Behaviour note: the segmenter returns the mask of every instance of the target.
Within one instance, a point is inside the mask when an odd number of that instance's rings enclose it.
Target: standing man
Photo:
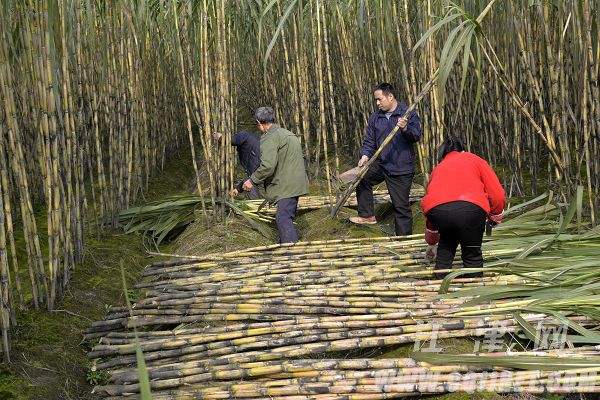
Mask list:
[[[241,131],[234,134],[231,141],[232,146],[236,147],[239,161],[247,176],[244,180],[240,181],[232,191],[232,196],[236,196],[241,190],[244,181],[257,169],[260,164],[260,138],[255,134],[245,131]],[[248,192],[248,197],[251,199],[256,199],[260,198],[260,194],[256,188],[252,188],[252,190]],[[215,132],[212,137],[216,142],[220,142],[222,135],[221,133]]]
[[[406,104],[398,102],[394,87],[388,83],[381,83],[375,87],[373,94],[378,110],[369,117],[358,167],[362,167],[373,155],[384,140],[396,125],[400,129],[392,141],[381,153],[378,160],[374,161],[369,170],[357,187],[358,216],[349,218],[351,222],[358,224],[377,224],[374,213],[373,186],[385,181],[388,189],[394,210],[395,235],[407,235],[412,234],[412,213],[409,201],[410,191],[414,174],[415,156],[414,144],[421,139],[421,129],[420,120],[416,112],[412,112],[408,118],[402,118],[407,109]]]
[[[263,134],[260,141],[260,165],[243,185],[243,190],[248,191],[258,185],[265,185],[265,198],[271,203],[277,203],[276,220],[280,243],[293,243],[298,241],[298,233],[292,222],[296,215],[299,196],[308,194],[308,182],[300,140],[296,135],[275,123],[275,111],[270,107],[261,107],[256,110],[255,117],[258,128]]]

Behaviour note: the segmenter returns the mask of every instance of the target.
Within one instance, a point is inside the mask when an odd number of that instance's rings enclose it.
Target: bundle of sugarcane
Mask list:
[[[148,275],[165,268],[179,270],[185,265],[196,264],[202,261],[221,261],[225,259],[241,259],[261,256],[266,259],[276,256],[305,256],[309,254],[317,254],[317,257],[325,251],[331,254],[336,251],[340,254],[345,254],[349,251],[365,254],[371,254],[370,251],[383,251],[394,252],[394,246],[408,246],[403,248],[407,250],[410,245],[415,249],[425,249],[422,233],[403,237],[349,238],[331,240],[311,241],[283,244],[276,244],[251,248],[225,253],[214,254],[203,256],[181,256],[173,255],[175,260],[163,261],[150,265],[144,272]],[[516,242],[521,238],[533,240],[542,234],[551,235],[559,229],[559,211],[554,204],[544,204],[526,212],[518,214],[523,208],[524,204],[535,204],[547,198],[547,194],[534,199],[534,203],[528,202],[505,211],[508,220],[494,229],[494,238],[503,238],[514,237]],[[514,245],[506,243],[507,248]]]
[[[258,348],[278,347],[281,355],[288,351],[295,355],[390,345],[429,339],[434,333],[443,337],[480,336],[501,324],[506,331],[513,331],[543,320],[543,316],[533,314],[522,317],[516,322],[505,314],[516,311],[533,313],[543,307],[559,311],[576,310],[593,318],[593,313],[577,309],[583,298],[572,300],[564,289],[576,274],[583,274],[600,264],[600,260],[588,261],[577,271],[572,259],[560,259],[565,263],[553,269],[547,269],[547,262],[557,256],[550,254],[537,260],[544,268],[524,276],[489,277],[484,279],[466,278],[453,282],[449,298],[438,298],[439,281],[414,281],[390,283],[361,284],[356,282],[331,288],[303,287],[261,291],[265,284],[241,290],[236,285],[228,291],[220,293],[213,291],[166,292],[138,302],[131,312],[115,308],[105,321],[95,324],[90,331],[90,337],[107,335],[106,340],[89,355],[93,357],[130,353],[134,350],[124,337],[107,333],[124,328],[147,328],[158,325],[176,325],[184,323],[214,321],[273,321],[236,325],[227,328],[227,335],[220,337],[221,327],[217,331],[195,330],[179,332],[177,340],[168,345],[148,332],[149,347],[142,346],[149,361],[183,356],[184,359],[233,354]],[[477,291],[490,287],[498,298],[514,296],[515,290],[522,290],[528,284],[532,292],[534,287],[527,278],[545,282],[544,274],[560,276],[559,289],[539,286],[537,293],[524,300],[499,300],[484,306],[462,306],[465,301],[472,303]],[[569,322],[572,326],[579,321],[579,325],[590,323],[587,318],[574,316]],[[551,299],[536,299],[536,295],[550,293]],[[126,364],[134,361],[134,356],[119,361]],[[100,365],[107,367],[114,366],[114,360]],[[498,295],[498,289],[507,291],[507,296]],[[594,291],[587,293],[586,301],[594,295]],[[487,317],[492,313],[501,313],[496,318]],[[249,337],[256,337],[252,343],[247,342]],[[178,347],[168,351],[169,346]],[[156,355],[150,352],[159,349]]]
[[[386,399],[427,394],[439,394],[460,391],[466,392],[483,391],[501,393],[529,393],[534,394],[557,393],[565,394],[574,393],[600,393],[598,373],[600,366],[580,369],[548,372],[544,371],[494,372],[486,372],[460,373],[452,372],[444,374],[435,372],[396,377],[371,377],[347,378],[345,374],[325,373],[322,377],[272,380],[267,382],[245,383],[232,383],[200,388],[191,388],[161,391],[153,395],[153,399],[168,400],[183,400],[206,399],[214,400],[242,398],[294,400],[363,400]],[[128,392],[128,398],[139,399],[138,395],[130,397]],[[117,399],[122,397],[112,396],[108,399]]]
[[[335,196],[320,195],[322,196],[316,195],[312,196],[304,196],[299,198],[298,207],[300,211],[312,210],[334,205],[336,200]],[[263,200],[249,200],[244,202],[244,205],[248,206],[250,212],[261,213],[265,215],[274,215],[277,207],[273,206],[266,207],[259,211],[251,211],[254,210],[258,210],[258,207],[262,204]],[[374,204],[382,204],[391,202],[390,196],[387,190],[376,190],[373,192]],[[410,191],[409,202],[418,202],[423,196],[425,191],[423,187],[417,184],[414,184]],[[358,203],[357,204],[356,194],[352,194],[348,199],[345,204],[346,207],[356,207]]]
[[[121,334],[117,344],[98,346],[90,356],[108,358],[108,361],[96,363],[96,369],[111,369],[108,387],[98,388],[99,393],[121,395],[138,391],[135,350],[139,345],[144,353],[153,390],[159,398],[199,398],[195,397],[159,397],[163,396],[197,396],[204,395],[215,389],[215,381],[225,381],[219,388],[228,387],[233,389],[239,379],[259,379],[255,387],[260,392],[270,387],[289,386],[293,378],[310,378],[326,386],[345,379],[357,378],[359,372],[348,373],[347,378],[337,372],[327,381],[319,371],[323,369],[330,372],[338,362],[363,366],[354,368],[367,370],[360,372],[362,377],[378,377],[383,379],[378,383],[387,385],[399,383],[385,380],[391,376],[383,371],[374,371],[376,365],[387,365],[403,383],[418,383],[413,380],[419,366],[423,384],[432,382],[432,373],[468,371],[465,367],[451,367],[460,364],[454,362],[436,369],[424,370],[425,364],[417,364],[410,360],[404,360],[401,367],[389,360],[366,362],[351,360],[320,360],[322,367],[312,360],[303,363],[290,359],[302,356],[352,350],[357,348],[376,347],[409,342],[459,336],[445,335],[454,330],[463,335],[478,336],[491,331],[500,323],[505,332],[515,332],[519,329],[512,321],[499,316],[483,318],[478,322],[479,328],[471,329],[474,325],[460,321],[438,325],[437,335],[432,335],[434,324],[424,322],[417,326],[397,327],[403,322],[400,315],[368,315],[372,318],[331,317],[327,318],[296,320],[292,326],[289,321],[245,325],[241,324],[203,329],[193,328],[178,332],[149,332],[134,340],[131,334]],[[491,377],[481,376],[452,380],[451,376],[440,375],[436,378],[445,383],[477,379],[477,390],[491,390],[482,383]],[[557,324],[542,316],[527,315],[523,318],[529,323],[542,322],[547,326]],[[388,328],[343,329],[350,326],[387,325],[395,325]],[[257,395],[234,391],[228,394],[235,398],[253,397]],[[585,355],[598,355],[598,348],[588,348]],[[293,393],[264,392],[264,395],[288,395]],[[597,370],[600,366],[598,357],[591,363]],[[305,343],[319,339],[331,342]],[[452,386],[445,386],[443,391],[453,391]],[[311,391],[294,393],[310,395]],[[488,365],[496,365],[496,360],[491,360]],[[581,317],[573,321],[586,322]],[[508,389],[492,389],[498,391],[512,391]],[[422,391],[427,394],[438,391]],[[465,390],[463,386],[454,390]],[[176,389],[183,386],[186,390]]]
[[[422,308],[430,305],[430,297],[435,296],[441,282],[425,280],[431,275],[431,267],[420,250],[415,250],[415,244],[421,240],[404,239],[387,245],[355,244],[354,248],[343,251],[306,252],[300,255],[276,255],[266,259],[262,257],[245,257],[239,260],[213,261],[166,267],[148,274],[151,279],[139,284],[138,288],[147,289],[148,298],[137,304],[131,317],[123,308],[113,308],[105,321],[95,323],[90,330],[96,335],[130,325],[129,319],[134,318],[137,324],[187,323],[223,319],[274,320],[300,314],[382,313],[393,312],[400,308]],[[513,238],[491,240],[485,244],[490,247],[495,243],[498,249],[486,250],[486,257],[497,262],[515,257],[548,236],[543,235],[521,240],[521,247],[515,247]],[[497,278],[489,277],[483,280],[467,278],[455,281],[456,288],[497,282]],[[569,246],[572,240],[580,246],[581,238],[567,235],[562,239],[564,246]],[[508,276],[502,282],[517,281],[518,277]],[[403,304],[397,303],[399,298],[403,298]],[[415,282],[414,277],[423,279]],[[414,302],[417,297],[422,302]],[[406,306],[406,301],[414,301]],[[508,239],[508,244],[501,244]]]
[[[373,274],[375,270],[383,268],[390,272],[395,272],[414,277],[426,277],[430,275],[431,265],[425,257],[425,244],[420,234],[413,237],[367,241],[355,241],[351,243],[320,243],[282,247],[263,247],[199,258],[185,258],[167,262],[155,263],[147,268],[144,275],[152,280],[145,285],[160,286],[161,282],[172,287],[177,286],[181,290],[193,283],[216,279],[219,275],[223,275],[222,280],[232,279],[237,281],[254,276],[263,276],[266,272],[270,275],[320,271],[324,274],[342,275],[332,277],[337,280],[345,277],[344,270],[357,277],[362,271]],[[487,240],[483,246],[484,254],[489,262],[511,258],[533,247],[538,243],[552,239],[554,234],[542,234],[525,237],[503,237],[499,235],[492,240]],[[580,237],[576,235],[561,235],[557,240],[568,245],[577,244]],[[287,281],[295,279],[296,275],[285,275]],[[379,280],[388,280],[392,276],[381,276]]]
[[[217,321],[266,321],[228,326],[226,336],[219,336],[223,329],[180,331],[174,345],[182,348],[168,353],[160,342],[158,358],[193,354],[184,358],[226,355],[258,348],[278,347],[279,354],[308,354],[397,344],[430,339],[431,333],[442,337],[481,336],[500,325],[508,332],[517,330],[543,320],[544,316],[531,314],[543,309],[555,312],[575,311],[570,321],[564,315],[557,320],[581,330],[595,315],[595,286],[578,288],[577,276],[590,276],[600,263],[597,254],[584,254],[575,258],[565,258],[563,249],[533,259],[515,275],[482,278],[465,278],[452,281],[449,294],[442,298],[437,297],[440,281],[423,280],[388,283],[364,283],[362,279],[348,283],[341,280],[324,286],[317,284],[270,289],[268,282],[243,287],[230,283],[224,288],[193,291],[166,290],[138,303],[132,312],[115,308],[106,320],[95,324],[90,331],[90,336],[108,336],[103,342],[109,347],[97,347],[91,356],[107,356],[111,352],[134,351],[131,346],[118,347],[127,343],[126,337],[108,333],[125,328],[136,328]],[[485,289],[495,300],[485,305],[464,305],[467,301],[472,304]],[[582,238],[577,245],[599,245],[596,235],[594,240]],[[506,314],[529,313],[526,317],[517,316],[516,322]],[[148,331],[147,340],[161,339],[162,332],[155,337]],[[569,289],[577,290],[580,297],[572,298]],[[582,257],[587,257],[585,262],[573,262]],[[152,362],[154,355],[147,353],[148,360]],[[251,344],[247,339],[258,335]],[[554,262],[554,268],[549,268],[549,262]],[[156,349],[152,345],[144,351]],[[303,347],[306,342],[317,342]],[[491,319],[489,314],[499,314]],[[208,342],[218,342],[201,347]],[[591,335],[587,339],[598,340]]]
[[[118,213],[118,222],[127,233],[138,232],[149,234],[159,244],[170,232],[187,225],[196,219],[196,212],[204,201],[205,208],[210,210],[213,204],[217,204],[227,207],[245,218],[262,222],[272,222],[276,211],[276,207],[267,205],[263,206],[264,200],[208,199],[194,194],[188,195],[172,196],[163,200],[138,207],[133,207]],[[321,195],[304,196],[299,199],[298,210],[303,211],[315,210],[335,204],[335,198],[331,196]],[[374,202],[379,205],[390,201],[388,191],[374,191]],[[424,194],[423,187],[415,184],[411,190],[410,197],[410,202],[417,202]],[[357,205],[356,196],[351,196],[345,205],[352,207]]]
[[[505,314],[462,317],[457,317],[459,306],[447,307],[440,306],[418,310],[408,310],[391,313],[311,317],[307,316],[289,317],[283,321],[242,323],[210,328],[191,328],[181,332],[163,331],[140,335],[139,344],[150,367],[174,363],[189,362],[210,358],[224,362],[251,362],[320,354],[328,352],[373,348],[456,337],[473,336],[484,336],[501,328],[504,333],[519,331],[522,324],[543,324],[547,326],[558,325],[560,321],[538,314],[524,314],[518,322]],[[112,333],[102,340],[100,345],[95,346],[89,356],[96,359],[96,369],[111,369],[134,364],[137,345],[130,335]],[[581,326],[593,324],[587,317],[571,316],[570,323]]]

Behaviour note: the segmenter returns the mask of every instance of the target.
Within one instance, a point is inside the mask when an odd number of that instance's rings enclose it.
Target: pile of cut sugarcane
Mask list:
[[[322,195],[314,195],[312,196],[304,196],[299,198],[298,207],[299,211],[305,211],[323,208],[335,204],[336,198],[332,196]],[[274,216],[277,208],[273,205],[259,210],[260,206],[264,200],[244,200],[243,205],[247,207],[249,212],[253,212],[258,215],[269,216]],[[375,190],[373,194],[374,202],[376,204],[390,203],[390,196],[387,190]],[[424,194],[424,189],[421,185],[414,184],[411,190],[409,198],[410,202],[417,202]],[[348,207],[356,207],[357,203],[356,194],[352,194],[348,199],[344,205]]]
[[[548,203],[521,214],[522,206],[512,209],[513,218],[497,228],[491,239],[485,240],[486,276],[474,277],[465,274],[479,271],[457,268],[445,281],[431,279],[432,265],[426,258],[422,235],[399,238],[345,239],[259,247],[228,253],[176,259],[148,266],[139,287],[146,295],[131,308],[113,307],[104,320],[94,323],[87,332],[87,340],[101,339],[89,354],[95,369],[108,372],[108,381],[94,390],[108,398],[137,397],[140,390],[136,351],[142,350],[154,399],[282,398],[287,400],[314,399],[377,399],[462,390],[489,390],[501,393],[524,391],[532,393],[598,392],[596,372],[600,372],[600,347],[588,346],[547,352],[494,354],[477,356],[415,353],[412,358],[371,358],[368,352],[452,338],[481,338],[501,329],[503,334],[518,336],[520,345],[539,342],[535,327],[550,329],[568,327],[567,343],[600,344],[596,333],[599,299],[600,233],[597,229],[578,234],[572,220],[574,207],[559,219],[560,209]]]
[[[137,207],[130,208],[119,213],[117,220],[126,233],[138,232],[148,234],[155,239],[158,244],[171,232],[178,228],[182,228],[195,220],[197,211],[201,209],[202,202],[204,201],[204,207],[210,209],[214,202],[225,206],[247,219],[256,227],[256,221],[265,222],[273,222],[276,209],[275,205],[267,205],[263,199],[253,200],[219,199],[212,200],[196,195],[181,195],[169,197],[163,200]],[[330,206],[336,202],[336,198],[332,196],[315,195],[299,197],[298,211],[308,211]],[[390,203],[389,193],[384,190],[374,191],[374,204],[381,204]],[[411,202],[416,202],[425,194],[422,186],[414,184],[411,190],[409,198]],[[346,206],[354,208],[357,204],[356,196],[352,195],[346,202]]]

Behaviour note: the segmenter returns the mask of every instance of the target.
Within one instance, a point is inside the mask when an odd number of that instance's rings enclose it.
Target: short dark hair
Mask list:
[[[260,107],[255,111],[254,115],[255,119],[259,122],[264,124],[265,123],[274,123],[275,121],[275,111],[270,107]]]
[[[441,162],[445,156],[449,153],[453,151],[464,151],[465,147],[462,141],[459,137],[452,135],[447,135],[442,143],[438,149],[438,162]]]
[[[378,84],[373,88],[373,92],[378,91],[376,90],[381,90],[384,95],[387,95],[392,94],[396,99],[398,98],[397,93],[395,88],[392,84],[385,82],[383,82]]]

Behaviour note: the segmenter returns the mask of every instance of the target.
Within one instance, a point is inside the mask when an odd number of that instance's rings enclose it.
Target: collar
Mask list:
[[[406,106],[403,102],[398,102],[396,107],[393,112],[392,110],[391,116],[397,115],[400,116],[404,115],[405,112],[407,107]],[[379,115],[381,116],[385,116],[386,112],[382,110],[377,110]]]
[[[268,133],[271,132],[276,129],[280,127],[280,125],[275,123],[273,123],[269,129],[264,133]]]

